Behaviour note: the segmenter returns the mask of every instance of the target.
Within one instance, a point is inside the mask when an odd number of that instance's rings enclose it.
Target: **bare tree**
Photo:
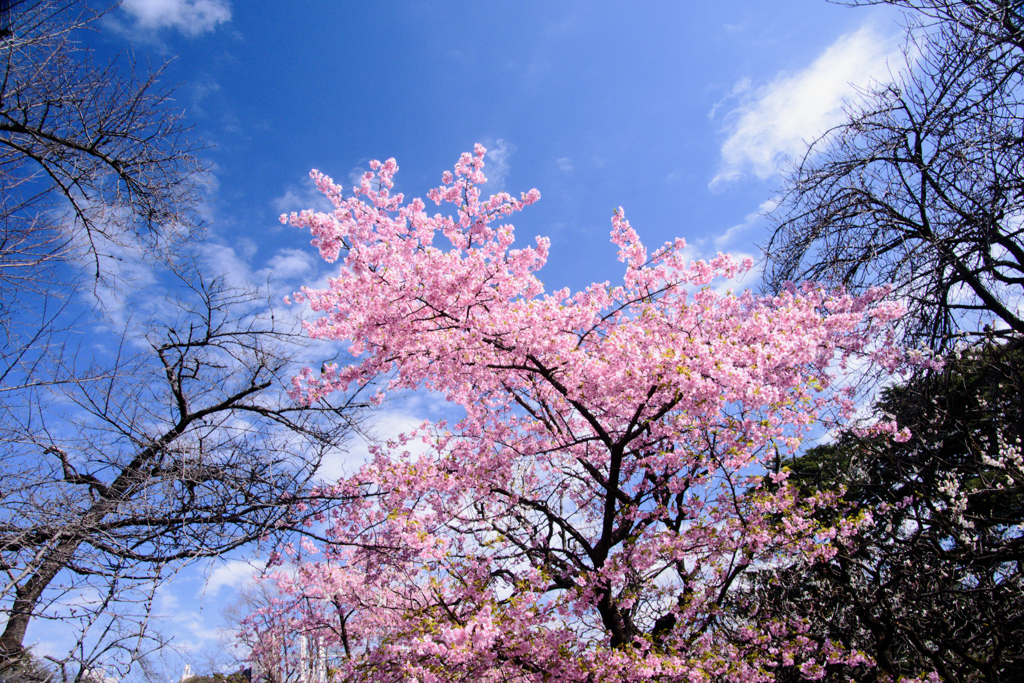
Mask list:
[[[885,3],[908,8],[906,59],[894,83],[871,85],[849,109],[847,121],[818,139],[786,180],[781,202],[774,214],[775,232],[766,246],[768,288],[780,288],[786,280],[817,279],[858,289],[890,283],[910,307],[903,331],[908,344],[947,350],[954,336],[984,334],[987,324],[1000,336],[1024,333],[1024,167],[1021,162],[1024,136],[1024,44],[1019,3],[1002,0],[892,0]],[[883,4],[869,1],[850,4]]]
[[[79,41],[94,25],[99,15],[82,2],[74,0],[23,0],[4,3],[0,17],[0,189],[0,392],[35,382],[31,372],[42,355],[61,349],[60,333],[68,324],[68,301],[74,288],[109,278],[115,258],[124,251],[168,259],[182,241],[198,236],[202,225],[196,213],[202,168],[188,139],[182,110],[174,104],[171,91],[158,88],[159,71],[142,77],[130,59],[98,66]]]
[[[857,6],[890,5],[903,8],[914,13],[919,21],[925,24],[938,22],[957,26],[981,37],[982,41],[977,46],[982,49],[993,48],[986,56],[998,66],[1007,66],[1011,60],[1007,58],[1005,50],[1024,50],[1024,8],[1017,0],[830,0],[844,5]]]
[[[159,71],[140,78],[133,63],[95,66],[89,53],[75,38],[90,27],[99,15],[77,0],[21,0],[10,10],[7,34],[0,42],[3,76],[0,93],[0,185],[3,189],[2,224],[7,233],[2,252],[4,272],[66,255],[76,236],[94,259],[102,257],[100,241],[143,240],[152,247],[175,236],[189,236],[198,224],[193,210],[198,198],[196,175],[203,170],[188,139],[183,113],[173,102],[171,91],[158,89]],[[68,217],[78,231],[69,228]]]
[[[129,322],[120,336],[120,348],[100,352],[92,369],[83,369],[86,360],[65,356],[50,371],[54,382],[15,394],[16,401],[4,403],[0,417],[0,549],[1,603],[8,617],[0,640],[0,661],[20,659],[29,621],[52,619],[79,626],[78,649],[56,663],[82,673],[101,661],[127,667],[142,650],[153,590],[169,566],[196,558],[217,556],[289,525],[324,455],[339,447],[355,416],[353,402],[298,407],[284,394],[281,384],[293,371],[299,341],[250,293],[200,279],[185,291],[190,296],[173,300],[162,321],[135,332]]]
[[[131,58],[98,65],[80,40],[98,26],[99,14],[81,0],[15,0],[0,3],[0,607],[0,675],[26,669],[25,634],[31,622],[51,620],[76,633],[71,651],[50,661],[61,678],[88,678],[97,666],[124,672],[165,642],[150,624],[154,595],[158,584],[185,561],[223,554],[290,525],[303,497],[324,455],[339,447],[357,412],[353,402],[299,408],[282,391],[302,347],[298,334],[275,318],[262,296],[203,276],[182,257],[203,231],[196,209],[203,172],[181,110],[157,81],[162,71],[142,76]],[[82,295],[104,288],[131,302],[140,296],[117,277],[123,260],[159,261],[184,276],[171,288],[178,296],[148,310],[148,325],[93,305]]]
[[[945,356],[945,369],[919,372],[907,382],[884,391],[874,413],[909,429],[912,438],[905,443],[844,433],[832,444],[812,449],[791,464],[791,481],[806,484],[809,490],[843,488],[852,507],[872,512],[875,522],[828,561],[770,568],[755,574],[750,605],[805,620],[808,638],[839,641],[873,658],[877,668],[857,671],[830,665],[825,680],[874,680],[916,676],[933,669],[944,681],[1017,680],[1021,673],[1022,596],[1020,431],[1021,425],[1021,336],[1024,332],[1024,12],[1018,0],[848,0],[849,5],[889,4],[906,9],[907,57],[893,83],[872,85],[848,111],[847,121],[815,142],[787,180],[767,249],[766,285],[776,289],[789,279],[818,278],[855,289],[890,284],[910,308],[903,330],[905,344],[927,346]],[[798,680],[800,671],[779,669],[778,680]]]

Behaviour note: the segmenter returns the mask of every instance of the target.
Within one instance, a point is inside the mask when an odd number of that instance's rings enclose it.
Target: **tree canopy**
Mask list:
[[[787,281],[809,279],[859,290],[888,283],[909,308],[902,325],[904,345],[948,350],[959,336],[982,337],[988,328],[1003,336],[1024,334],[1024,320],[1018,306],[1024,297],[1024,178],[1019,154],[1024,125],[1021,23],[1018,3],[1007,0],[893,0],[890,4],[908,8],[904,64],[893,65],[894,81],[870,85],[848,105],[848,119],[816,140],[785,180],[778,208],[771,213],[775,230],[765,246],[767,288],[777,290]]]
[[[789,463],[789,480],[807,496],[823,490],[842,493],[850,508],[870,511],[872,522],[855,537],[843,540],[836,555],[824,562],[803,562],[758,573],[744,599],[758,610],[809,618],[814,638],[833,639],[868,653],[876,663],[878,672],[859,671],[834,665],[828,680],[875,680],[880,673],[896,680],[934,669],[944,681],[1007,681],[1024,672],[1024,461],[1021,455],[1024,383],[1021,342],[971,346],[949,356],[942,371],[923,374],[886,390],[875,411],[893,418],[913,435],[902,443],[847,431],[834,443],[812,449]]]
[[[380,374],[392,376],[387,391],[428,387],[466,412],[458,422],[429,424],[377,450],[371,463],[323,493],[346,497],[325,519],[323,534],[290,550],[295,567],[275,574],[277,598],[248,622],[259,640],[253,656],[274,663],[288,647],[280,638],[303,636],[332,650],[337,674],[352,681],[551,680],[770,680],[780,657],[795,661],[809,675],[831,662],[861,663],[859,652],[801,636],[800,625],[768,616],[754,624],[727,610],[727,598],[751,566],[801,557],[830,557],[835,540],[856,532],[858,519],[842,517],[820,523],[813,514],[835,496],[800,496],[779,471],[777,488],[763,486],[760,473],[799,449],[803,436],[853,409],[852,392],[831,389],[833,375],[848,359],[873,359],[892,369],[900,361],[886,334],[900,307],[881,300],[883,289],[856,298],[808,286],[766,298],[718,293],[708,285],[750,266],[721,255],[710,262],[684,260],[682,239],[649,252],[619,209],[612,218],[612,238],[626,267],[623,286],[596,283],[581,292],[545,292],[536,275],[547,257],[548,241],[513,250],[514,229],[499,222],[540,198],[538,193],[482,195],[484,148],[464,155],[428,198],[453,208],[453,215],[427,215],[424,201],[390,193],[397,164],[374,162],[351,198],[319,172],[313,179],[335,206],[333,213],[306,211],[282,218],[311,230],[323,257],[342,264],[327,288],[297,295],[323,316],[306,326],[313,337],[348,341],[352,364],[308,371],[295,380],[294,396],[308,401]]]
[[[68,636],[69,652],[47,652],[48,664],[65,680],[86,680],[97,665],[122,675],[167,641],[152,626],[153,597],[169,570],[190,559],[215,556],[253,542],[289,524],[325,453],[340,447],[353,422],[355,405],[347,399],[297,407],[281,388],[304,345],[291,325],[276,317],[260,291],[198,267],[193,251],[203,228],[198,212],[203,170],[180,108],[159,82],[160,70],[147,75],[126,58],[98,65],[80,39],[102,16],[75,0],[23,0],[0,8],[0,367],[0,678],[35,669],[25,643],[30,624],[47,623]],[[141,295],[118,275],[124,265],[153,268],[153,287]],[[95,291],[105,287],[116,293],[118,306],[107,307]]]

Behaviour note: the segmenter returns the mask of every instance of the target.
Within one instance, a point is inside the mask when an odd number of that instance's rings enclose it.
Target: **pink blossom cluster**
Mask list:
[[[597,283],[579,292],[546,292],[535,273],[545,264],[549,242],[512,250],[515,229],[501,221],[540,198],[535,189],[516,199],[505,193],[482,198],[484,149],[478,145],[426,197],[453,213],[428,215],[425,202],[390,194],[397,164],[376,162],[349,198],[328,178],[314,171],[314,181],[336,207],[332,213],[305,211],[281,219],[310,230],[323,257],[342,265],[325,289],[304,289],[297,296],[322,316],[305,327],[312,338],[348,341],[351,364],[306,371],[294,380],[293,397],[302,402],[385,378],[384,392],[428,388],[466,411],[458,424],[428,424],[379,450],[359,472],[323,490],[337,496],[322,543],[291,550],[292,560],[272,575],[280,598],[253,616],[249,628],[262,639],[253,656],[282,651],[282,639],[306,633],[324,639],[337,657],[331,668],[342,681],[769,681],[778,665],[794,664],[810,679],[820,678],[829,664],[866,665],[863,654],[808,638],[805,626],[767,614],[743,618],[729,607],[749,571],[805,558],[829,558],[836,540],[857,533],[862,516],[814,514],[836,501],[825,494],[802,498],[786,481],[785,463],[811,431],[833,427],[854,405],[848,391],[832,391],[833,375],[852,358],[873,358],[894,369],[902,358],[887,332],[901,312],[878,289],[858,298],[804,284],[773,297],[717,294],[708,284],[752,268],[723,254],[708,262],[684,259],[682,239],[649,252],[619,209],[612,217],[612,238],[626,267],[623,285]],[[410,455],[411,440],[426,443],[426,453]]]

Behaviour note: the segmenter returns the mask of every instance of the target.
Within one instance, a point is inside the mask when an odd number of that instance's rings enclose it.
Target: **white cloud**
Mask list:
[[[174,249],[174,243],[159,236],[152,243],[134,238],[133,214],[121,208],[96,203],[87,203],[85,209],[99,229],[88,230],[69,216],[65,220],[71,245],[72,260],[86,283],[92,283],[78,290],[81,300],[100,311],[107,321],[119,326],[125,324],[134,316],[143,318],[154,313],[159,306],[160,297],[153,295],[163,289],[159,282],[158,264],[161,255]],[[147,294],[140,300],[139,295],[142,291]],[[173,225],[168,234],[174,234]],[[106,324],[97,318],[96,323]]]
[[[555,160],[560,171],[564,173],[572,173],[575,169],[571,158],[567,157],[562,157]]]
[[[419,428],[426,417],[404,410],[381,410],[373,414],[369,434],[358,434],[348,448],[332,452],[325,456],[316,475],[328,482],[334,482],[353,474],[363,465],[371,460],[369,449],[371,445],[380,445],[405,433],[410,433]],[[407,449],[418,454],[426,448],[419,440],[408,443]]]
[[[256,272],[256,279],[261,282],[269,280],[276,282],[290,283],[313,275],[318,267],[322,262],[318,257],[315,252],[309,249],[282,248],[277,251],[267,262],[265,267]]]
[[[725,128],[729,134],[721,149],[721,168],[709,186],[714,190],[748,172],[763,180],[775,175],[787,159],[797,158],[804,153],[807,143],[843,121],[843,103],[857,93],[855,87],[892,80],[888,62],[898,63],[900,56],[898,35],[881,33],[870,24],[853,33],[842,36],[825,51],[812,65],[795,75],[781,74],[769,85],[751,91],[747,79],[740,80],[733,92],[740,95],[750,92],[748,101],[725,116]]]
[[[230,0],[123,0],[121,7],[134,17],[139,27],[152,30],[163,28],[174,28],[192,37],[214,30],[219,24],[230,21],[232,14]]]
[[[208,241],[200,244],[197,248],[202,263],[206,266],[206,270],[216,276],[222,277],[227,285],[240,288],[244,288],[254,281],[250,261],[251,254],[241,253],[233,247],[219,242]],[[252,243],[243,242],[239,246],[244,249]]]
[[[346,176],[350,187],[344,189],[349,192],[360,186],[363,177],[369,169],[361,166],[356,166],[351,169]],[[329,200],[327,200],[325,196],[321,194],[321,197],[330,204]],[[333,205],[329,210],[333,210]]]
[[[282,196],[274,198],[271,203],[275,211],[282,214],[310,209],[321,212],[328,213],[335,211],[335,207],[325,194],[318,189],[310,177],[306,176],[302,181],[300,186],[289,185]],[[336,177],[331,178],[341,189],[344,197],[351,197],[354,188],[360,185],[362,177],[370,169],[355,165],[346,175],[344,180],[340,180]]]
[[[485,166],[484,171],[488,180],[487,187],[491,193],[505,192],[505,182],[510,171],[509,158],[516,150],[515,146],[503,139],[499,139],[488,150],[485,157]]]
[[[777,205],[777,199],[769,199],[760,204],[757,211],[749,213],[745,216],[743,222],[732,226],[723,233],[714,237],[714,244],[715,248],[720,250],[729,249],[734,243],[739,236],[746,232],[757,224],[763,216],[771,212]]]
[[[219,563],[210,574],[206,584],[196,597],[200,597],[204,594],[211,597],[217,597],[222,588],[239,588],[251,582],[254,576],[265,568],[265,562],[261,561],[250,562],[239,560],[227,560]]]
[[[273,208],[280,214],[303,211],[308,209],[328,213],[333,211],[335,207],[323,193],[316,189],[311,180],[300,190],[293,187],[289,187],[282,196],[274,198],[272,202]]]
[[[464,417],[464,409],[446,401],[440,394],[421,389],[414,392],[390,395],[385,407],[373,412],[367,426],[356,434],[348,447],[325,456],[317,475],[327,481],[332,482],[353,474],[363,465],[370,461],[370,446],[384,446],[390,440],[395,440],[402,434],[408,434],[418,429],[426,421],[435,422],[442,417],[454,422]],[[430,446],[417,439],[397,449],[398,453],[407,450],[414,458],[430,450]]]
[[[751,82],[748,77],[744,77],[735,83],[729,95],[715,103],[707,115],[709,120],[714,119],[718,110],[728,102],[745,93],[750,90]]]
[[[204,75],[196,78],[192,83],[190,97],[191,107],[188,113],[193,116],[206,117],[209,113],[203,103],[213,96],[217,95],[221,90],[221,85],[208,75]]]

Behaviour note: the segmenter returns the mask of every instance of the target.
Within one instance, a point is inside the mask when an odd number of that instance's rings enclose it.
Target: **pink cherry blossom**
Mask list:
[[[795,663],[812,680],[830,663],[868,664],[862,654],[807,638],[806,625],[763,614],[754,622],[728,610],[750,567],[833,555],[833,542],[856,533],[863,518],[838,514],[828,526],[814,510],[836,502],[824,493],[806,499],[786,483],[785,464],[808,436],[836,426],[855,404],[849,389],[831,390],[836,371],[853,358],[874,359],[894,369],[902,360],[887,331],[900,312],[879,289],[857,298],[804,283],[774,297],[718,293],[708,285],[752,268],[721,253],[709,262],[684,259],[682,239],[648,250],[620,208],[613,213],[611,238],[625,267],[623,284],[596,283],[579,292],[546,292],[538,277],[551,245],[544,237],[514,250],[515,232],[507,218],[539,199],[539,192],[483,197],[485,148],[464,155],[427,198],[448,211],[429,215],[425,202],[391,194],[396,162],[374,162],[351,196],[316,170],[311,177],[336,208],[330,213],[303,211],[281,219],[310,231],[323,258],[341,265],[325,289],[306,288],[294,296],[320,315],[305,325],[310,337],[349,343],[351,364],[305,371],[293,381],[292,396],[305,403],[385,377],[382,393],[429,389],[466,411],[458,424],[428,424],[379,449],[360,471],[328,488],[336,497],[321,543],[292,549],[293,568],[271,574],[280,598],[252,616],[248,628],[262,640],[253,654],[282,652],[281,631],[322,637],[336,657],[332,666],[338,681],[769,681],[780,663]],[[410,455],[412,440],[426,442],[428,451]]]

